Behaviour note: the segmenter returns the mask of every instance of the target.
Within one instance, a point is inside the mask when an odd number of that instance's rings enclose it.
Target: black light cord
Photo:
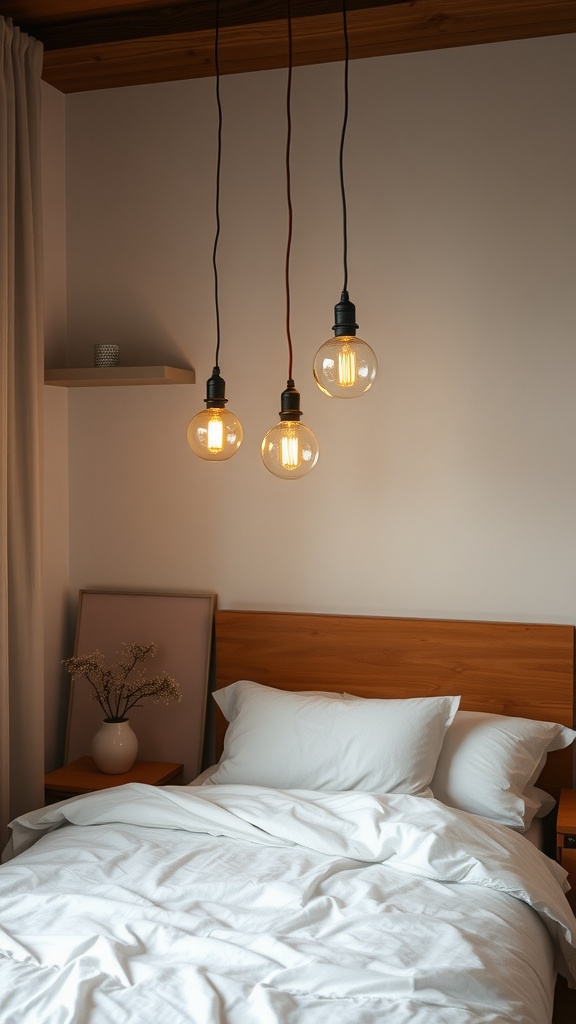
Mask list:
[[[293,213],[291,195],[291,181],[290,158],[292,126],[291,111],[292,63],[293,63],[292,46],[291,0],[288,0],[288,71],[286,101],[287,127],[286,152],[286,180],[288,219],[288,230],[285,265],[286,315],[286,332],[289,356],[288,367],[288,379],[292,380],[293,354],[290,321],[290,279],[289,275],[293,225]]]
[[[220,327],[219,284],[217,262],[217,256],[220,231],[220,181],[222,138],[222,108],[220,96],[219,44],[219,0],[216,0],[215,25],[215,36],[214,55],[216,78],[216,96],[218,112],[217,155],[216,180],[216,200],[215,204],[216,214],[216,231],[214,240],[213,253],[214,291],[216,322],[216,334],[217,340],[215,358],[215,369],[219,368],[219,356],[221,332]]]
[[[343,292],[347,292],[348,280],[348,258],[347,207],[343,163],[344,149],[348,117],[349,95],[348,77],[349,67],[349,46],[347,20],[346,0],[342,0],[343,31],[344,35],[345,51],[344,94],[344,111],[339,156],[340,180],[342,203],[343,233],[343,269],[344,273]]]

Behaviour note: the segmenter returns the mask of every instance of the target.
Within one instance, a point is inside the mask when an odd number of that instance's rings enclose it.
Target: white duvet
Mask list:
[[[244,786],[161,789],[135,784],[69,800],[24,816],[13,823],[13,839],[0,872],[0,1024],[379,1024],[546,1024],[550,1019],[556,969],[576,987],[576,922],[564,896],[566,873],[515,832],[417,797],[276,790]]]

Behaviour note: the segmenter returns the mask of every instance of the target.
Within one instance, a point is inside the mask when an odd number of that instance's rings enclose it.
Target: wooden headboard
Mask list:
[[[216,611],[216,688],[227,685],[241,678],[288,690],[331,690],[365,697],[402,698],[410,696],[461,695],[460,708],[557,722],[574,727],[574,626],[558,625],[315,614],[239,611]],[[572,748],[551,753],[539,783],[555,795],[561,787],[572,787]],[[216,755],[221,752],[225,723],[219,711],[216,720]]]

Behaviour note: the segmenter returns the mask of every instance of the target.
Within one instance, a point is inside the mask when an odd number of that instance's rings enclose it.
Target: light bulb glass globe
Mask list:
[[[282,479],[298,479],[308,474],[315,467],[319,453],[319,447],[317,439],[312,430],[297,420],[282,420],[268,432],[262,442],[262,457],[265,467],[274,475]]]
[[[353,335],[341,335],[330,339],[321,346],[315,356],[313,367],[315,379],[321,390],[330,397],[343,398],[355,398],[369,390],[376,376],[377,370],[377,359],[371,347],[360,338]]]
[[[242,441],[243,435],[243,430],[239,421],[233,413],[223,408],[216,407],[203,410],[193,417],[189,424],[187,434],[188,443],[195,454],[206,461],[223,461],[232,457],[237,451]]]

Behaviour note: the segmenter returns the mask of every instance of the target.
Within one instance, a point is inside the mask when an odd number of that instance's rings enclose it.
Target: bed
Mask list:
[[[572,786],[574,691],[574,628],[565,626],[236,611],[216,612],[213,749],[202,777],[187,787],[127,785],[54,804],[17,818],[0,873],[0,1019],[3,1024],[328,1024],[506,1024],[545,1024],[552,1019],[556,973],[576,989],[576,921],[566,898],[566,872],[541,849],[559,789]]]

